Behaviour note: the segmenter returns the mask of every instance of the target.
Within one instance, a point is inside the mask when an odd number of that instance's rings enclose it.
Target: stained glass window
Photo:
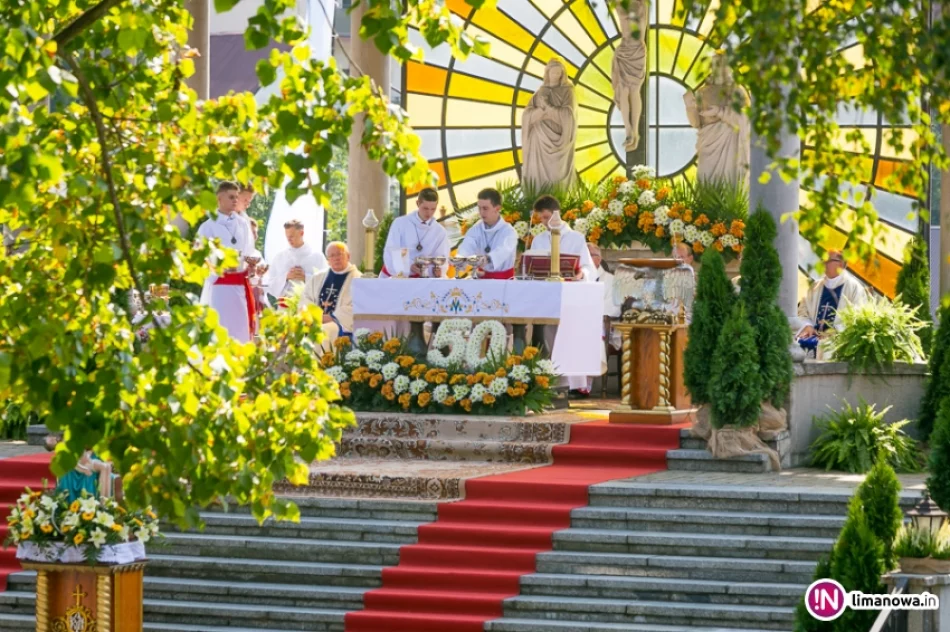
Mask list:
[[[610,76],[612,55],[620,40],[617,20],[602,0],[505,0],[493,8],[474,10],[462,0],[448,0],[447,5],[462,19],[471,33],[483,36],[491,43],[490,58],[474,56],[465,61],[453,60],[445,50],[429,50],[418,33],[411,33],[412,41],[425,52],[424,63],[410,62],[404,67],[402,92],[412,124],[422,138],[423,152],[440,178],[438,185],[450,208],[471,206],[480,188],[518,181],[521,164],[521,118],[525,105],[541,84],[545,64],[553,57],[561,58],[574,85],[579,108],[575,166],[582,178],[594,182],[623,172],[623,124],[613,102]],[[675,0],[656,0],[651,4],[650,51],[650,100],[648,112],[647,158],[661,176],[675,178],[694,175],[696,133],[686,119],[683,94],[700,86],[708,71],[707,59],[719,43],[711,39],[713,15],[683,20],[675,16]],[[867,157],[867,177],[861,192],[871,196],[886,228],[877,248],[879,256],[875,265],[857,264],[851,270],[880,292],[892,296],[903,249],[916,230],[917,220],[910,216],[914,200],[903,191],[887,190],[884,178],[910,155],[889,155],[882,137],[905,122],[888,122],[874,112],[841,111],[838,117],[843,134],[858,128],[876,151]],[[824,247],[846,247],[847,221],[847,217],[831,230]],[[810,244],[801,243],[802,283],[807,286],[805,272],[814,258]],[[841,53],[858,62],[864,57],[859,45],[844,46]]]

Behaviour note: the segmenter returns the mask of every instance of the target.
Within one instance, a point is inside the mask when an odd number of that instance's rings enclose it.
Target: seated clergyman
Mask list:
[[[831,249],[828,253],[825,263],[825,275],[810,288],[805,298],[799,303],[797,318],[791,320],[791,325],[798,341],[806,348],[817,348],[817,339],[841,327],[840,323],[836,322],[836,313],[848,305],[861,305],[868,301],[868,293],[864,286],[846,270],[847,265],[841,251]]]
[[[327,336],[327,340],[331,343],[339,337],[353,332],[353,311],[351,285],[353,279],[363,276],[358,269],[350,263],[350,254],[347,245],[342,242],[331,242],[326,248],[326,255],[329,265],[329,269],[315,274],[307,281],[300,303],[301,308],[310,305],[317,305],[323,309],[323,331]]]

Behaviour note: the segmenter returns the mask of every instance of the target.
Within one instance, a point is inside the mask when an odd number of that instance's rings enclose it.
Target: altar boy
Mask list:
[[[468,231],[457,252],[458,256],[484,256],[488,259],[486,265],[474,273],[477,278],[494,279],[510,279],[514,277],[514,265],[518,244],[518,236],[513,227],[501,217],[502,196],[496,189],[488,188],[478,192],[477,205],[481,220]]]
[[[215,215],[201,224],[197,233],[199,238],[206,240],[218,239],[221,247],[228,250],[236,251],[238,263],[237,267],[226,271],[220,276],[212,272],[205,281],[200,300],[201,304],[208,305],[218,313],[220,323],[228,332],[231,337],[241,342],[248,342],[252,340],[255,327],[255,306],[244,257],[253,254],[255,247],[248,222],[237,214],[239,203],[239,186],[233,182],[225,181],[219,184],[217,190],[218,209]]]
[[[440,256],[448,258],[450,250],[447,232],[434,217],[438,203],[438,192],[430,186],[420,191],[416,202],[417,210],[394,220],[391,226],[384,249],[384,265],[380,274],[381,279],[398,275],[397,270],[403,270],[406,259],[410,263],[409,277],[419,277],[422,269],[414,262],[417,257],[431,257]],[[448,266],[434,269],[435,276],[444,277]]]

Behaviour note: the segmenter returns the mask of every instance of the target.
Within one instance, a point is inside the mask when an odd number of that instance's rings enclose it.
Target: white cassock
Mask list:
[[[790,324],[794,333],[799,334],[804,327],[810,325],[817,328],[818,314],[823,288],[827,287],[832,290],[842,287],[839,303],[835,311],[839,311],[849,305],[862,305],[868,301],[868,293],[865,287],[859,281],[846,271],[842,271],[838,276],[832,279],[822,276],[809,290],[806,296],[798,305],[797,318],[790,319]],[[834,327],[840,330],[842,326],[836,318]]]
[[[482,221],[477,222],[467,233],[457,252],[459,257],[484,255],[489,259],[484,269],[486,273],[485,278],[512,278],[514,274],[514,266],[518,245],[518,235],[512,226],[501,217],[493,226],[489,227]]]
[[[200,303],[209,306],[217,312],[220,323],[234,340],[248,343],[252,338],[245,288],[243,285],[224,285],[216,284],[220,276],[212,272],[204,282]],[[218,212],[215,218],[207,220],[200,225],[197,232],[199,238],[207,240],[218,239],[224,249],[237,250],[238,266],[237,271],[246,271],[244,256],[250,256],[256,251],[249,223],[236,213],[225,215]]]
[[[448,258],[450,251],[450,246],[446,230],[434,217],[422,223],[417,210],[404,216],[398,217],[392,223],[384,249],[384,267],[380,274],[381,279],[400,274],[410,276],[409,268],[418,256],[431,257],[440,256]],[[444,265],[440,275],[445,278],[448,265]],[[404,248],[408,252],[404,257],[401,252]]]
[[[565,226],[561,231],[560,248],[561,254],[579,255],[581,270],[585,281],[594,281],[596,277],[596,269],[590,255],[585,238],[582,234]],[[546,231],[534,237],[531,244],[531,251],[551,251],[551,231]]]
[[[306,243],[298,248],[289,247],[276,255],[265,276],[263,282],[268,293],[278,299],[291,294],[295,287],[304,284],[315,274],[328,269],[328,264],[324,255]],[[305,281],[289,281],[286,276],[293,267],[301,267],[305,274]]]

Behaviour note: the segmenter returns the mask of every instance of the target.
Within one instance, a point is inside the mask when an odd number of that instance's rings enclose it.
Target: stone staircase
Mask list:
[[[436,504],[426,502],[297,498],[302,517],[299,524],[267,522],[261,527],[248,513],[205,513],[206,527],[203,533],[178,533],[168,529],[164,546],[151,546],[145,581],[145,631],[214,632],[252,630],[259,632],[302,630],[314,632],[342,632],[345,612],[361,609],[363,592],[380,585],[382,567],[397,563],[400,545],[416,542],[417,525],[435,520]],[[34,630],[35,574],[23,572],[11,576],[8,592],[0,593],[0,631]]]

